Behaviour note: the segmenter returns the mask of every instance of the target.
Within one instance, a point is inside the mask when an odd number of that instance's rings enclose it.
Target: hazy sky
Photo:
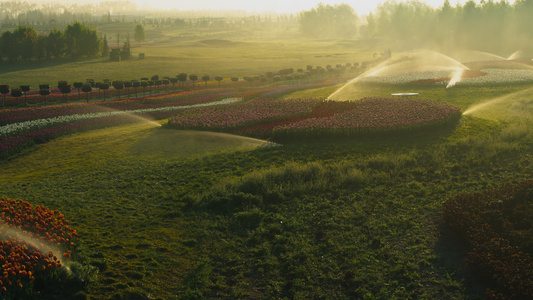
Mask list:
[[[139,8],[157,9],[172,8],[184,10],[207,9],[211,9],[215,10],[222,9],[237,9],[260,12],[264,11],[287,12],[297,12],[315,7],[320,3],[331,4],[331,5],[345,3],[353,7],[359,15],[366,14],[374,9],[381,3],[385,2],[385,0],[130,0],[138,5]],[[96,3],[101,1],[95,0],[59,0],[55,2],[74,3]],[[420,2],[425,2],[434,7],[440,7],[444,2],[444,0],[424,0]],[[449,0],[450,4],[454,6],[459,3],[465,3],[467,0]],[[46,0],[32,0],[33,2],[50,2]],[[514,0],[510,0],[509,3],[514,3]],[[405,0],[397,1],[398,2],[406,2]],[[111,0],[101,0],[105,2]],[[500,0],[494,1],[499,2]]]

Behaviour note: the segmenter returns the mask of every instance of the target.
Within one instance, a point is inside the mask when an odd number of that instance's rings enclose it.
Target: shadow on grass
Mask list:
[[[55,67],[63,65],[72,63],[76,63],[86,65],[93,64],[110,63],[113,62],[105,58],[87,59],[60,58],[59,59],[43,60],[38,60],[15,62],[1,62],[0,74],[4,74],[13,72],[34,70]]]
[[[472,299],[483,299],[488,286],[489,285],[481,280],[467,264],[469,249],[452,230],[451,228],[442,222],[439,229],[440,235],[435,248],[438,260],[439,260],[449,275],[449,280],[454,280],[462,284],[465,291],[465,295],[470,295]]]
[[[132,152],[139,155],[153,155],[165,157],[175,157],[206,154],[211,152],[226,151],[232,151],[258,147],[267,144],[266,141],[240,136],[222,133],[203,131],[169,129],[164,127],[156,129],[149,135],[131,147]]]

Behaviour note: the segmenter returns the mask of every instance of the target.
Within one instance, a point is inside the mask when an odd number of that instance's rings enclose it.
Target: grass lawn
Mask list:
[[[193,39],[175,37],[180,31],[172,30],[156,36],[160,39],[151,40],[139,45],[132,42],[132,59],[112,63],[107,57],[76,61],[65,58],[53,61],[31,62],[22,62],[14,64],[4,63],[0,72],[0,82],[15,87],[26,84],[35,89],[41,84],[48,83],[54,88],[59,80],[65,80],[70,83],[92,79],[96,81],[111,80],[139,80],[143,77],[150,77],[154,75],[174,77],[180,73],[197,74],[200,78],[205,74],[213,76],[222,76],[227,79],[233,76],[257,75],[271,71],[276,72],[285,68],[304,69],[308,65],[325,67],[331,65],[361,62],[372,59],[372,54],[366,49],[368,45],[355,42],[330,40],[317,41],[298,38],[269,40],[267,41],[255,38],[242,40],[240,35],[224,33],[214,36],[209,35],[199,36]],[[109,43],[113,46],[111,29],[101,29],[109,32],[108,37]],[[145,53],[145,59],[139,59],[139,53]]]
[[[236,298],[251,299],[279,298],[298,299],[320,298],[329,299],[469,299],[482,297],[487,283],[472,276],[465,264],[465,253],[441,220],[442,202],[456,194],[481,191],[507,183],[517,183],[529,178],[533,170],[530,163],[533,143],[530,114],[522,110],[532,104],[524,91],[531,86],[452,88],[419,85],[400,88],[419,92],[421,97],[451,103],[464,109],[509,94],[515,95],[512,102],[498,101],[462,118],[456,129],[406,135],[355,139],[330,139],[290,142],[274,146],[263,141],[224,134],[172,130],[145,122],[65,136],[44,144],[23,155],[1,163],[0,186],[1,196],[24,200],[61,211],[80,235],[74,259],[98,267],[100,272],[89,284],[90,299],[134,298],[165,299]],[[124,71],[112,63],[97,60],[83,72],[97,78],[112,77],[127,73],[127,78],[151,75],[156,67],[160,76],[173,72],[218,73],[225,76],[261,73],[269,69],[324,64],[333,58],[341,63],[365,60],[365,54],[335,41],[221,42],[217,45],[201,46],[205,41],[170,42],[141,46],[148,59],[118,63],[137,66]],[[400,87],[367,84],[358,86],[355,96],[388,96]],[[73,75],[90,61],[45,68],[42,73],[52,77],[72,66]],[[301,91],[284,97],[326,97],[335,89],[327,87],[311,91]],[[17,78],[31,71],[2,73],[4,78]]]
[[[511,138],[510,128],[500,122],[465,116],[455,131],[363,140],[334,140],[288,143],[278,147],[261,147],[261,141],[226,135],[174,131],[143,123],[67,136],[39,146],[36,150],[2,165],[0,180],[3,196],[22,199],[62,211],[80,233],[77,259],[100,267],[98,279],[91,284],[91,297],[106,299],[114,294],[148,294],[164,299],[197,293],[209,297],[310,297],[314,295],[345,297],[371,297],[466,298],[483,292],[483,284],[466,277],[463,257],[448,234],[440,228],[441,203],[455,194],[482,190],[509,182],[519,182],[531,174],[530,159],[531,135],[528,131],[518,138]]]

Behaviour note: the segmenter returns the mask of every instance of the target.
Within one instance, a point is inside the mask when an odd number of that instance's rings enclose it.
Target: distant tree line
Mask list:
[[[69,5],[52,0],[48,3],[44,0],[39,3],[16,0],[8,1],[0,1],[0,28],[10,30],[22,25],[34,27],[38,30],[49,30],[55,27],[61,27],[76,21],[85,24],[97,25],[113,23],[130,23],[148,25],[152,25],[156,27],[169,26],[177,28],[188,27],[231,28],[254,26],[266,26],[271,27],[282,26],[286,23],[296,23],[294,15],[275,13],[271,12],[253,15],[249,15],[246,11],[237,9],[233,10],[198,10],[194,11],[184,10],[166,10],[162,7],[155,6],[151,9],[139,9],[134,2],[125,0],[117,1],[118,0],[87,3],[77,3]]]
[[[63,57],[81,58],[82,57],[94,57],[100,53],[102,43],[95,29],[90,28],[80,23],[76,22],[68,25],[64,31],[55,29],[44,35],[39,35],[33,27],[25,26],[18,26],[13,32],[9,31],[4,31],[0,37],[0,58],[4,58],[11,62],[19,60],[44,59],[49,59]]]
[[[482,1],[478,4],[472,0],[465,3],[452,7],[449,1],[445,0],[442,6],[436,9],[424,3],[418,1],[398,2],[384,2],[372,13],[367,16],[368,24],[360,28],[361,36],[368,38],[378,38],[387,40],[397,47],[411,48],[422,47],[428,47],[449,52],[464,49],[486,51],[493,53],[512,53],[518,50],[533,51],[533,23],[531,19],[533,15],[533,0],[516,0],[512,5],[506,0],[498,2],[491,0]]]
[[[357,25],[358,17],[353,8],[347,4],[333,5],[325,5],[321,3],[316,7],[308,11],[304,11],[299,14],[299,22],[301,31],[305,36],[315,38],[355,38],[357,35]]]

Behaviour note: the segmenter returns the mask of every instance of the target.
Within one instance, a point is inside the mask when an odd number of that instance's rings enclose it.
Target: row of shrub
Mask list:
[[[327,83],[315,83],[315,84],[286,87],[270,87],[250,90],[246,89],[230,90],[221,89],[189,91],[158,95],[137,99],[118,100],[93,104],[79,103],[73,104],[26,108],[0,111],[0,159],[6,159],[38,144],[72,133],[125,124],[139,121],[139,117],[158,120],[168,118],[176,114],[176,111],[191,109],[207,106],[223,106],[230,103],[241,102],[248,99],[264,95],[277,96],[300,89],[316,87]]]

